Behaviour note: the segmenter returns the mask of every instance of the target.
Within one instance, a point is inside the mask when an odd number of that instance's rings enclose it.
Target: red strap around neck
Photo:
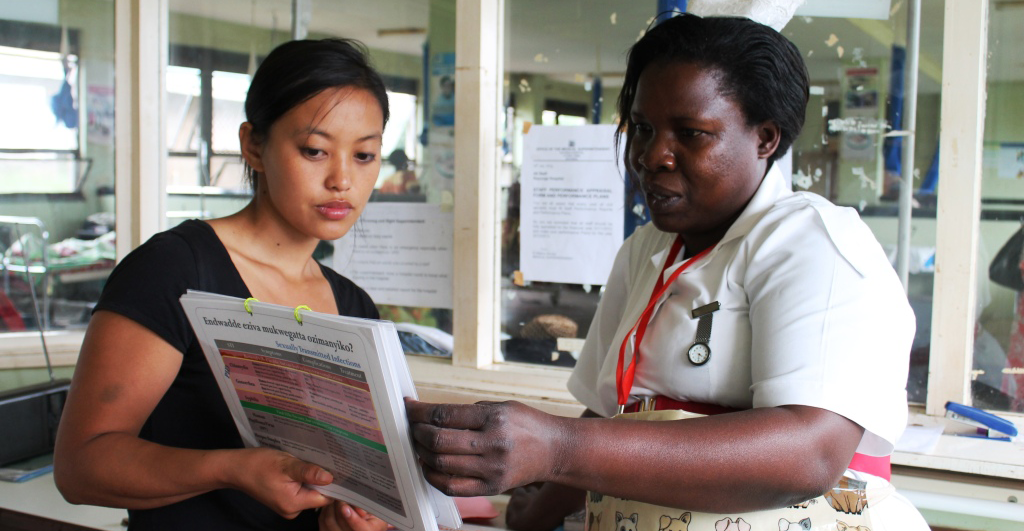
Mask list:
[[[652,317],[654,308],[657,302],[681,273],[687,269],[695,262],[709,253],[714,246],[709,247],[687,260],[665,281],[664,274],[671,265],[683,246],[682,236],[677,236],[671,248],[660,273],[648,303],[637,322],[630,330],[624,338],[620,348],[616,376],[618,405],[623,406],[628,402],[629,394],[632,388],[636,369],[640,360],[640,347],[647,328]],[[635,334],[635,341],[633,351],[633,358],[629,366],[625,368],[625,354],[629,341]]]

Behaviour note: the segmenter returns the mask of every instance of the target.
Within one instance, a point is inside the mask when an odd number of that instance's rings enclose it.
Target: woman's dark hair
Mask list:
[[[272,124],[291,109],[327,89],[334,88],[355,87],[367,90],[376,98],[380,105],[385,126],[389,118],[389,106],[384,82],[378,72],[370,65],[366,48],[356,40],[331,38],[320,40],[300,40],[287,42],[275,48],[262,62],[254,75],[247,94],[245,104],[246,119],[252,126],[252,136],[258,141],[265,139]],[[257,185],[256,173],[246,164],[246,176],[255,194]]]
[[[737,102],[751,126],[768,121],[774,122],[782,132],[778,147],[768,160],[772,162],[784,154],[802,129],[809,95],[809,78],[803,58],[794,44],[772,28],[745,18],[735,17],[701,17],[690,14],[682,14],[668,19],[649,30],[629,51],[624,83],[617,104],[621,127],[626,133],[624,157],[628,160],[633,128],[630,116],[640,76],[646,67],[653,63],[693,63],[703,68],[716,70],[719,74],[720,85],[725,95]]]

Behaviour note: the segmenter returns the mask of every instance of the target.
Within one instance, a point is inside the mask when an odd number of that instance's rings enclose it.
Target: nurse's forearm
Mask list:
[[[548,480],[609,495],[663,505],[710,512],[738,512],[788,506],[822,494],[836,483],[851,459],[863,431],[860,426],[832,412],[807,406],[787,406],[761,409],[680,421],[637,421],[614,419],[556,419],[555,425],[561,434],[552,438],[566,446],[554,453],[564,457],[561,466],[551,466],[552,476]]]
[[[835,413],[803,405],[766,408],[680,421],[645,421],[556,417],[515,402],[464,405],[423,403],[407,400],[407,408],[427,480],[451,496],[493,494],[541,480],[624,498],[699,511],[736,512],[786,506],[823,494],[838,480],[851,458],[863,432],[862,427]]]

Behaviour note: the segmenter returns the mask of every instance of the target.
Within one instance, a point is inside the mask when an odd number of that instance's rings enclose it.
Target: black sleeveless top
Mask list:
[[[140,438],[168,446],[195,449],[243,448],[243,444],[179,300],[189,288],[243,298],[251,296],[227,251],[210,225],[200,220],[189,220],[170,230],[157,234],[128,255],[113,271],[94,310],[111,311],[132,319],[155,333],[183,353],[182,365],[172,384],[141,429]],[[129,530],[177,530],[193,528],[228,530],[277,530],[318,529],[315,511],[306,511],[294,520],[286,520],[241,491],[223,488],[160,508],[129,511]],[[379,319],[378,312],[370,297],[350,280],[321,265],[321,270],[331,285],[340,315]],[[146,356],[145,352],[125,351],[123,356]]]

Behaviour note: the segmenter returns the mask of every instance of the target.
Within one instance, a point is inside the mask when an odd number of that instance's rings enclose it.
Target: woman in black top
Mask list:
[[[247,120],[239,129],[240,143],[254,193],[252,201],[237,214],[207,222],[192,220],[154,237],[127,256],[111,275],[87,331],[58,435],[55,462],[56,485],[69,502],[129,508],[131,529],[182,529],[186,526],[216,529],[314,529],[318,523],[325,530],[382,531],[387,525],[364,511],[327,498],[304,485],[328,485],[333,479],[326,470],[274,449],[245,449],[178,299],[188,289],[197,289],[291,306],[305,304],[317,311],[376,318],[377,310],[364,290],[311,258],[318,241],[342,238],[353,225],[367,202],[379,172],[382,135],[388,116],[388,102],[381,77],[369,66],[364,49],[349,40],[290,41],[271,52],[255,74],[245,104]]]

